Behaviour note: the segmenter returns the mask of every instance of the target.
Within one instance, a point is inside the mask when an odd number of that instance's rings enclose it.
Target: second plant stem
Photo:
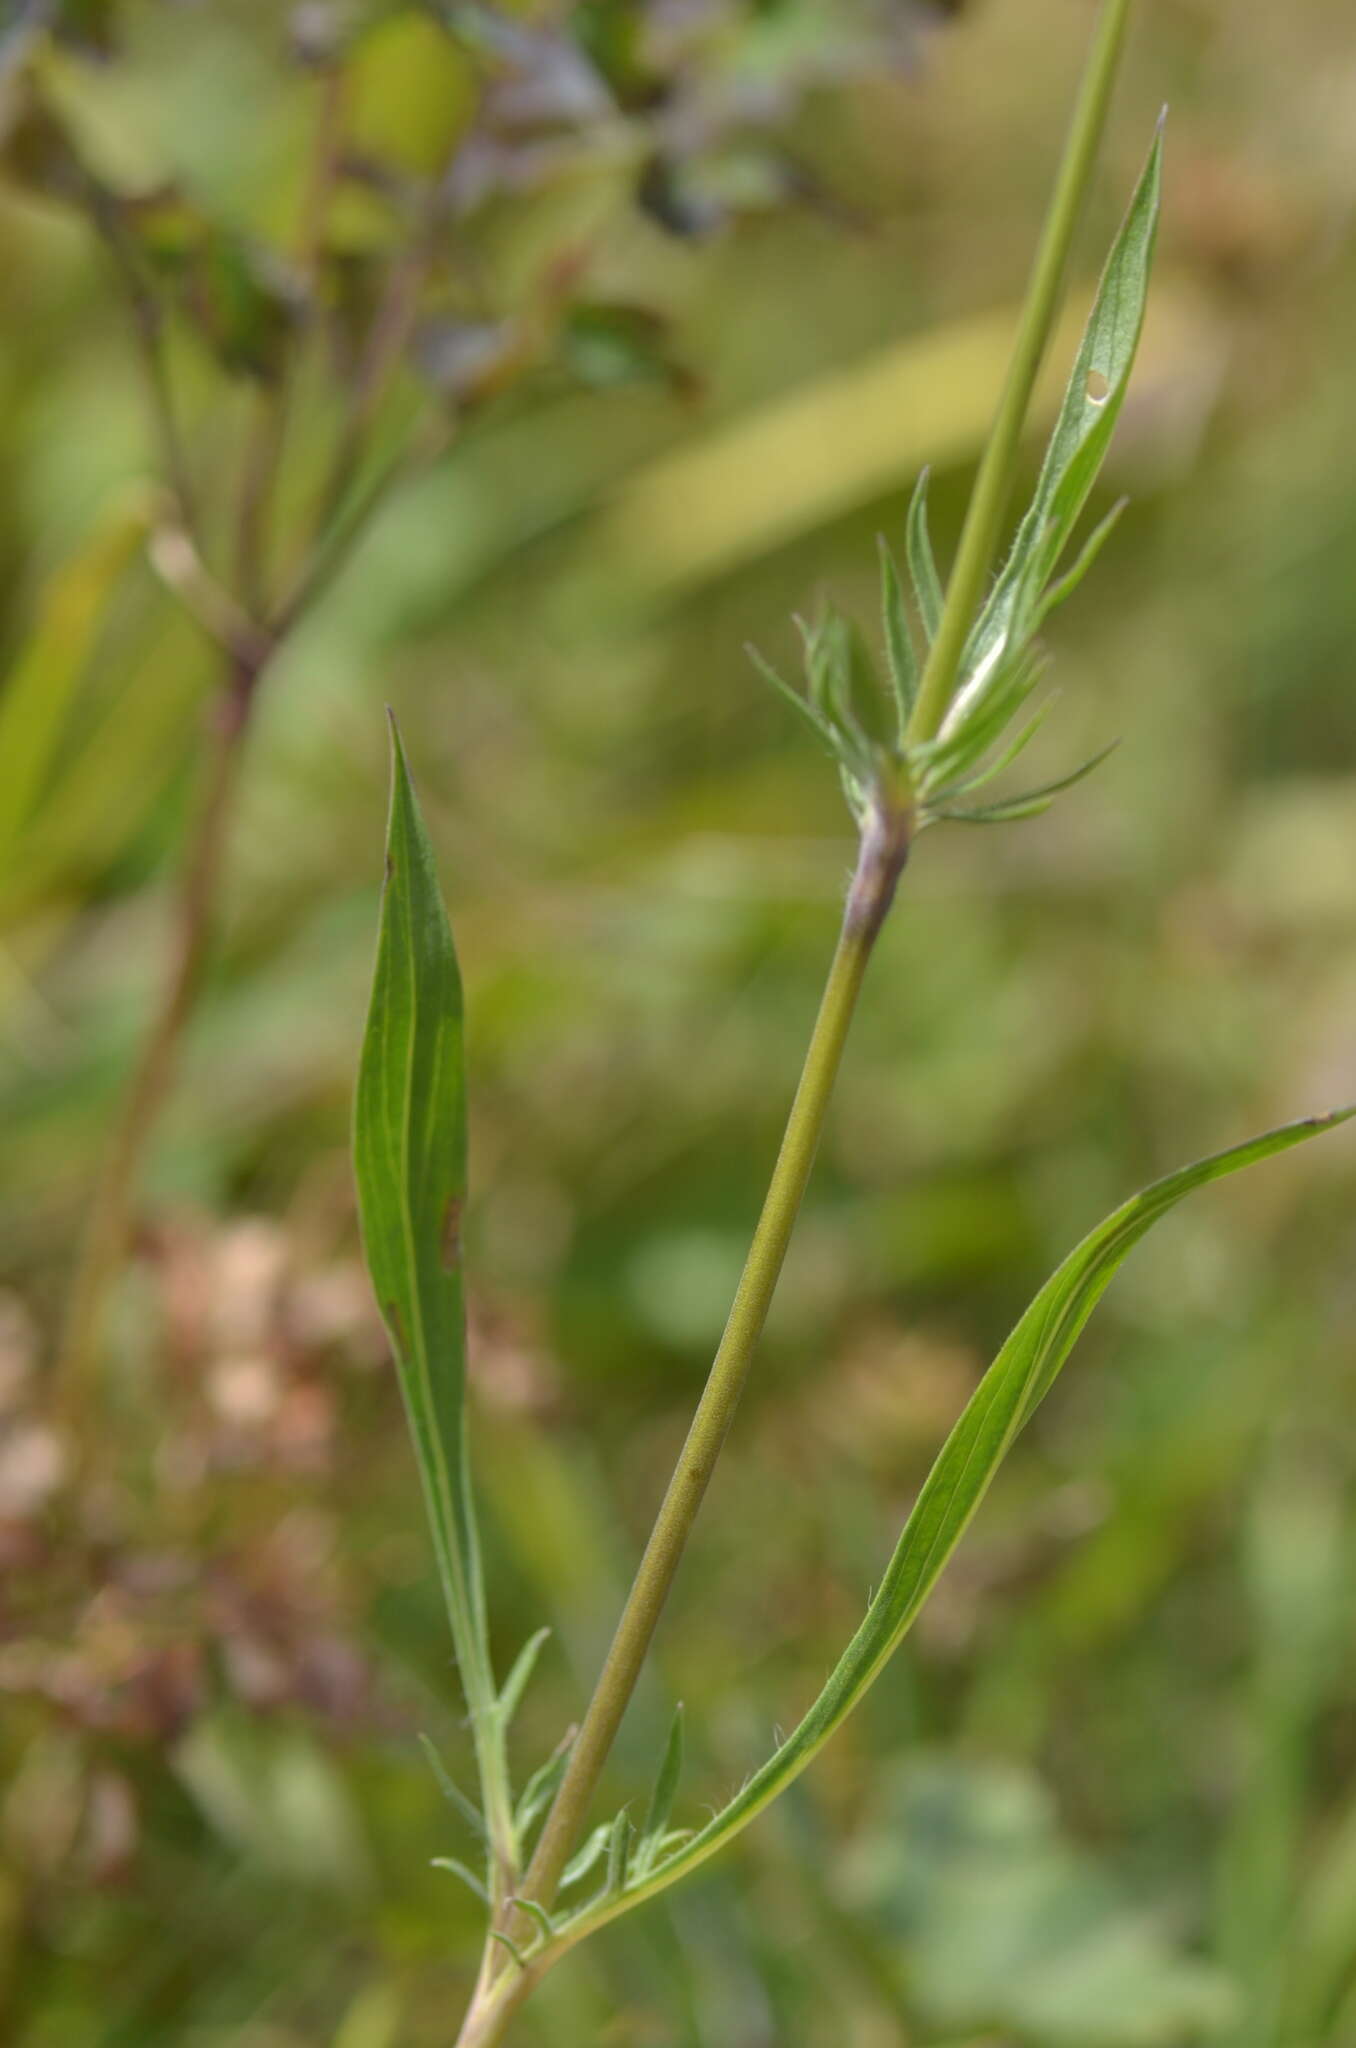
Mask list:
[[[91,1361],[97,1352],[109,1289],[124,1256],[137,1177],[146,1143],[170,1087],[186,1021],[194,1006],[207,958],[244,738],[267,652],[262,642],[257,655],[234,654],[211,710],[211,740],[198,811],[178,893],[172,950],[163,994],[125,1094],[94,1193],[88,1229],[72,1291],[65,1330],[60,1384],[63,1398],[80,1400]]]

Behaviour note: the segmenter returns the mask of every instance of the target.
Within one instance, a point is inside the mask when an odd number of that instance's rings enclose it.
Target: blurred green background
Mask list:
[[[358,1262],[346,1135],[380,880],[387,702],[397,709],[438,846],[468,987],[473,1108],[474,1430],[500,1666],[543,1619],[555,1631],[518,1729],[529,1770],[579,1711],[726,1311],[811,1021],[851,851],[834,776],[746,664],[744,641],[789,660],[790,613],[826,591],[871,624],[876,533],[897,533],[915,471],[930,461],[941,545],[953,545],[1092,11],[1078,0],[861,10],[770,0],[750,8],[652,7],[647,34],[694,36],[710,80],[768,96],[757,140],[696,161],[692,220],[634,205],[634,150],[616,136],[491,198],[456,247],[481,317],[510,318],[563,265],[612,313],[577,322],[572,361],[485,396],[438,459],[397,492],[267,681],[247,754],[212,973],[151,1158],[98,1387],[64,1410],[47,1371],[100,1144],[155,995],[214,656],[141,558],[153,452],[124,316],[91,240],[43,191],[0,194],[0,645],[5,693],[47,706],[52,731],[31,777],[11,731],[0,764],[0,1759],[0,2031],[22,2048],[431,2048],[450,2039],[478,1944],[474,1904],[429,1858],[465,1852],[414,1742],[421,1729],[464,1764],[464,1735],[395,1386]],[[998,1340],[1073,1238],[1146,1177],[1261,1126],[1356,1095],[1356,251],[1356,61],[1345,0],[1145,0],[1076,270],[1085,293],[1163,101],[1171,104],[1166,220],[1144,353],[1103,489],[1134,500],[1113,546],[1051,635],[1059,702],[1037,745],[1052,774],[1120,735],[1110,762],[1036,823],[924,839],[873,967],[823,1154],[751,1387],[614,1763],[615,1790],[640,1796],[673,1698],[687,1703],[690,1815],[740,1780],[816,1689],[857,1618],[930,1457]],[[562,1965],[520,2025],[524,2044],[750,2048],[1304,2048],[1356,2042],[1355,1151],[1342,1136],[1203,1198],[1132,1261],[895,1665],[804,1782],[725,1859]],[[111,63],[66,48],[59,82],[103,161],[147,185],[170,176],[237,227],[280,237],[295,205],[317,88],[287,60],[284,8],[138,3]],[[459,89],[400,8],[362,91],[367,148],[414,161]],[[210,511],[253,402],[185,330],[173,344],[199,490]],[[337,402],[318,381],[296,409],[282,501],[323,461]]]

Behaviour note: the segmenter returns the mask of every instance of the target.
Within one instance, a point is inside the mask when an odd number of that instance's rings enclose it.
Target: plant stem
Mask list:
[[[521,1894],[550,1909],[632,1693],[746,1379],[798,1213],[868,961],[906,857],[911,820],[906,795],[881,797],[868,822],[840,936],[781,1148],[727,1326],[559,1788],[523,1882]],[[935,737],[950,704],[968,637],[989,575],[1015,475],[1026,414],[1057,311],[1067,257],[1105,122],[1129,18],[1129,0],[1104,0],[1030,279],[1010,368],[978,472],[938,630],[927,660],[907,736],[913,744]],[[491,1938],[457,2048],[495,2048],[541,1973],[509,1962],[496,1970]]]
[[[636,1682],[738,1403],[779,1276],[819,1142],[829,1101],[869,961],[906,859],[913,817],[906,796],[882,790],[865,828],[839,937],[769,1188],[720,1345],[550,1812],[518,1892],[549,1909]],[[520,1967],[491,1935],[487,1940],[476,1987],[456,2048],[496,2048],[547,1965]],[[515,1917],[511,1906],[491,1924],[502,1933]]]
[[[924,668],[906,738],[915,744],[935,737],[950,706],[966,644],[989,575],[1016,472],[1021,437],[1029,404],[1057,311],[1065,265],[1103,131],[1128,21],[1131,0],[1105,0],[1082,81],[1028,286],[1011,363],[969,503],[939,627]]]
[[[225,655],[225,671],[212,710],[211,744],[197,818],[182,864],[171,961],[163,993],[121,1105],[96,1186],[72,1287],[59,1360],[59,1384],[68,1399],[79,1394],[100,1341],[109,1292],[125,1254],[140,1163],[174,1077],[181,1039],[194,1007],[207,957],[243,747],[260,681],[287,633],[322,591],[321,578],[296,593],[276,625],[258,625],[269,515],[276,490],[286,416],[287,383],[263,396],[247,449],[236,512],[236,579],[247,595],[215,590],[202,571],[195,505],[185,447],[178,426],[164,348],[164,313],[148,287],[119,215],[98,183],[88,181],[86,211],[111,258],[129,310],[163,465],[183,534],[163,533],[159,567]],[[344,106],[341,75],[328,75],[317,122],[312,172],[298,229],[297,260],[301,275],[313,280],[328,205],[338,175]],[[362,527],[379,498],[375,492],[354,514],[353,528]]]
[[[824,1123],[825,1115],[870,956],[907,853],[910,814],[903,808],[875,819],[865,834],[840,934],[781,1146],[724,1334],[557,1793],[521,1888],[523,1894],[549,1908],[637,1678],[737,1405],[782,1267]]]
[[[776,1163],[727,1324],[557,1793],[519,1892],[550,1908],[636,1682],[741,1394],[789,1244],[868,963],[907,850],[907,815],[894,833],[865,835],[840,934]],[[475,1991],[457,2040],[457,2048],[496,2048],[541,1974],[512,1960],[492,1935],[488,1936]],[[493,1925],[502,1931],[513,1910]]]
[[[173,1078],[183,1031],[197,994],[207,956],[240,757],[253,699],[269,653],[262,643],[252,656],[240,650],[230,657],[226,679],[214,705],[211,752],[179,892],[172,955],[163,994],[125,1096],[98,1179],[71,1296],[62,1350],[59,1382],[67,1399],[78,1397],[100,1339],[109,1290],[126,1249],[132,1202],[140,1160]]]

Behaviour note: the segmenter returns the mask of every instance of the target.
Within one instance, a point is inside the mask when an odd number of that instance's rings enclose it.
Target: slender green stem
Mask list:
[[[769,1188],[721,1341],[571,1754],[569,1764],[518,1892],[549,1910],[635,1685],[739,1400],[783,1264],[815,1155],[865,972],[906,858],[912,819],[906,803],[879,807],[866,826],[840,933]],[[458,2039],[458,2048],[495,2048],[542,1972],[508,1958],[496,1937],[514,1917],[512,1907],[487,1941],[476,1991]]]
[[[814,1159],[840,1060],[869,959],[907,850],[908,817],[904,814],[867,831],[840,935],[771,1181],[725,1330],[556,1797],[520,1890],[549,1909],[635,1684],[740,1397],[775,1288]]]
[[[1025,418],[1056,315],[1066,261],[1103,132],[1130,11],[1130,0],[1104,0],[1030,278],[1012,359],[969,504],[939,627],[923,672],[907,736],[914,744],[936,737],[955,690],[964,649],[990,573],[1014,479]]]

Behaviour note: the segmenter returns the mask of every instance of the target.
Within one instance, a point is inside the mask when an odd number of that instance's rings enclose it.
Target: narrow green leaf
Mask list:
[[[496,1941],[509,1952],[519,1969],[526,1969],[526,1959],[517,1943],[504,1930],[492,1928],[487,1931],[491,1940]]]
[[[150,504],[144,491],[119,497],[101,518],[80,553],[56,572],[42,591],[31,632],[5,680],[0,699],[0,869],[8,869],[73,722],[72,713],[79,685],[118,582],[149,524]]]
[[[607,1860],[604,1895],[620,1894],[626,1886],[634,1827],[626,1810],[622,1808],[615,1817],[608,1832],[607,1845]]]
[[[534,1920],[546,1940],[552,1939],[556,1931],[556,1924],[554,1918],[538,1900],[517,1896],[510,1901],[514,1906]]]
[[[1044,656],[1026,646],[1013,650],[998,648],[993,669],[986,677],[982,694],[971,700],[966,718],[955,726],[947,725],[938,739],[916,750],[923,790],[929,797],[937,785],[973,779],[977,770],[982,772],[985,758],[1035,690],[1047,665]]]
[[[474,1832],[483,1839],[487,1838],[487,1830],[484,1818],[474,1803],[456,1784],[447,1770],[437,1750],[427,1735],[421,1733],[418,1737],[441,1791],[448,1802]]]
[[[808,725],[817,738],[836,756],[837,750],[832,731],[828,724],[810,704],[790,685],[780,675],[753,644],[748,644],[745,649],[746,655],[759,674],[792,708]]]
[[[499,1696],[499,1711],[505,1728],[511,1725],[533,1672],[542,1648],[551,1635],[550,1627],[543,1627],[534,1633],[521,1650],[510,1671]]]
[[[466,1118],[461,980],[430,846],[393,721],[392,786],[385,883],[375,973],[356,1093],[354,1155],[364,1246],[372,1284],[395,1353],[456,1651],[474,1723],[493,1710],[494,1692],[486,1644],[483,1593],[464,1430],[465,1337],[460,1232],[466,1192]]]
[[[962,822],[983,823],[1007,821],[1037,814],[1047,808],[1055,795],[1071,787],[1092,773],[1115,749],[1118,742],[1113,741],[1069,773],[1046,784],[1008,799],[977,806],[949,806],[938,810],[937,815]]]
[[[525,1834],[551,1801],[563,1775],[573,1739],[573,1731],[529,1778],[515,1808],[514,1825],[520,1837]]]
[[[1109,446],[1128,385],[1142,327],[1161,197],[1162,124],[1107,262],[1033,495],[1001,574],[971,636],[961,672],[972,680],[962,685],[946,721],[954,729],[997,647],[1021,644],[1034,629],[1042,593],[1066,547]]]
[[[676,1880],[722,1847],[798,1776],[863,1696],[906,1633],[975,1513],[1013,1442],[1048,1391],[1107,1285],[1133,1246],[1191,1191],[1290,1148],[1355,1116],[1355,1106],[1287,1125],[1186,1167],[1160,1180],[1132,1198],[1083,1239],[1039,1292],[976,1389],[930,1472],[863,1621],[821,1693],[792,1734],[719,1813],[685,1845],[658,1863],[620,1900],[604,1897],[570,1923],[572,1940]]]
[[[926,467],[919,475],[912,497],[906,521],[906,550],[915,599],[928,642],[934,639],[941,621],[944,598],[932,548],[927,511],[927,500],[930,472]]]
[[[448,1872],[454,1875],[474,1893],[480,1901],[488,1907],[491,1902],[486,1884],[472,1872],[466,1865],[452,1857],[437,1857],[432,1860],[432,1867]]]
[[[850,622],[835,606],[825,605],[813,625],[798,617],[795,621],[803,643],[809,702],[832,736],[834,749],[841,761],[846,754],[855,759],[865,755],[868,745],[866,730],[858,718],[861,657]]]
[[[1014,737],[997,755],[960,780],[946,786],[928,789],[928,806],[938,812],[951,802],[987,785],[1014,763],[1024,751],[1051,712],[1055,700],[1052,696],[1019,728]]]
[[[1038,627],[1049,614],[1068,599],[1081,583],[1097,559],[1128,506],[1129,499],[1121,498],[1095,527],[1081,548],[1067,572],[1047,589],[1041,597],[1035,622]]]
[[[602,1823],[586,1838],[585,1842],[566,1866],[560,1881],[560,1890],[564,1890],[578,1883],[591,1872],[606,1850],[612,1830],[610,1823]]]
[[[634,1860],[637,1874],[641,1876],[655,1859],[667,1827],[682,1772],[684,1753],[684,1732],[683,1709],[680,1702],[675,1711]]]
[[[919,669],[909,625],[903,591],[896,562],[882,535],[878,540],[881,571],[881,601],[883,636],[886,648],[888,671],[897,706],[901,741],[917,692]]]

